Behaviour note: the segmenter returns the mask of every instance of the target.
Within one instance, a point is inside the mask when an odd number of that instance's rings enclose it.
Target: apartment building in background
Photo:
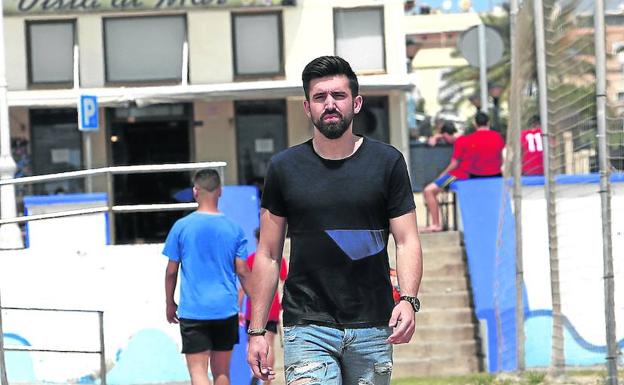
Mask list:
[[[443,77],[444,73],[454,68],[468,65],[466,59],[461,56],[454,56],[453,53],[457,51],[458,42],[463,32],[481,23],[480,14],[473,12],[464,13],[445,13],[417,14],[405,16],[405,25],[406,37],[418,47],[417,51],[411,63],[411,72],[424,103],[424,114],[432,117],[439,116],[458,122],[463,122],[475,112],[474,107],[468,103],[464,103],[457,110],[452,103],[445,102],[461,95],[467,91],[445,84]]]

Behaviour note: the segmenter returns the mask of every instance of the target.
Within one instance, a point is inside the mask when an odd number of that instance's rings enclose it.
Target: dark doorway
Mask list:
[[[178,116],[174,114],[163,114],[163,109],[154,109],[150,112],[149,107],[136,110],[120,109],[113,110],[110,129],[111,150],[113,166],[183,163],[190,162],[190,123],[186,112]],[[189,172],[161,172],[159,173],[148,173],[116,175],[114,179],[115,204],[125,205],[130,204],[175,203],[174,194],[191,185]],[[169,230],[175,221],[185,213],[177,211],[160,211],[162,212],[116,214],[115,218],[116,236],[116,243],[120,244],[164,241]]]
[[[261,101],[240,101],[235,103],[236,119],[238,178],[240,184],[255,185],[262,189],[269,161],[272,155],[286,147],[286,109],[284,100],[263,100]]]

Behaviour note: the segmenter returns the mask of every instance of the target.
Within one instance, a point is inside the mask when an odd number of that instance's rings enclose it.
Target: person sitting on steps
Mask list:
[[[424,232],[438,232],[443,230],[440,219],[440,208],[436,197],[443,191],[447,191],[451,183],[457,180],[462,180],[470,178],[491,177],[501,176],[502,158],[502,153],[505,143],[500,133],[490,130],[488,115],[482,112],[477,112],[473,123],[477,130],[469,135],[460,136],[455,142],[451,159],[448,165],[438,178],[426,186],[423,192],[425,202],[431,217],[431,224],[419,231]]]

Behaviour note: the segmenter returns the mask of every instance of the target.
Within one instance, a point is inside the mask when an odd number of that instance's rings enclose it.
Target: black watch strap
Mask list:
[[[254,329],[250,328],[247,331],[247,335],[250,336],[263,336],[266,334],[267,330],[264,328],[258,328]]]
[[[400,299],[408,302],[411,304],[414,310],[414,312],[419,312],[420,308],[420,302],[418,298],[413,296],[401,296]]]

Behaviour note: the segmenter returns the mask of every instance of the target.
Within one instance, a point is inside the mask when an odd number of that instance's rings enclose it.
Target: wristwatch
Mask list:
[[[414,310],[414,312],[419,312],[420,308],[420,302],[418,298],[413,296],[401,296],[399,300],[401,301],[402,300],[409,302],[412,306]]]
[[[260,328],[252,329],[254,328],[249,328],[247,331],[247,335],[250,336],[263,336],[266,334],[267,330],[264,328]]]

